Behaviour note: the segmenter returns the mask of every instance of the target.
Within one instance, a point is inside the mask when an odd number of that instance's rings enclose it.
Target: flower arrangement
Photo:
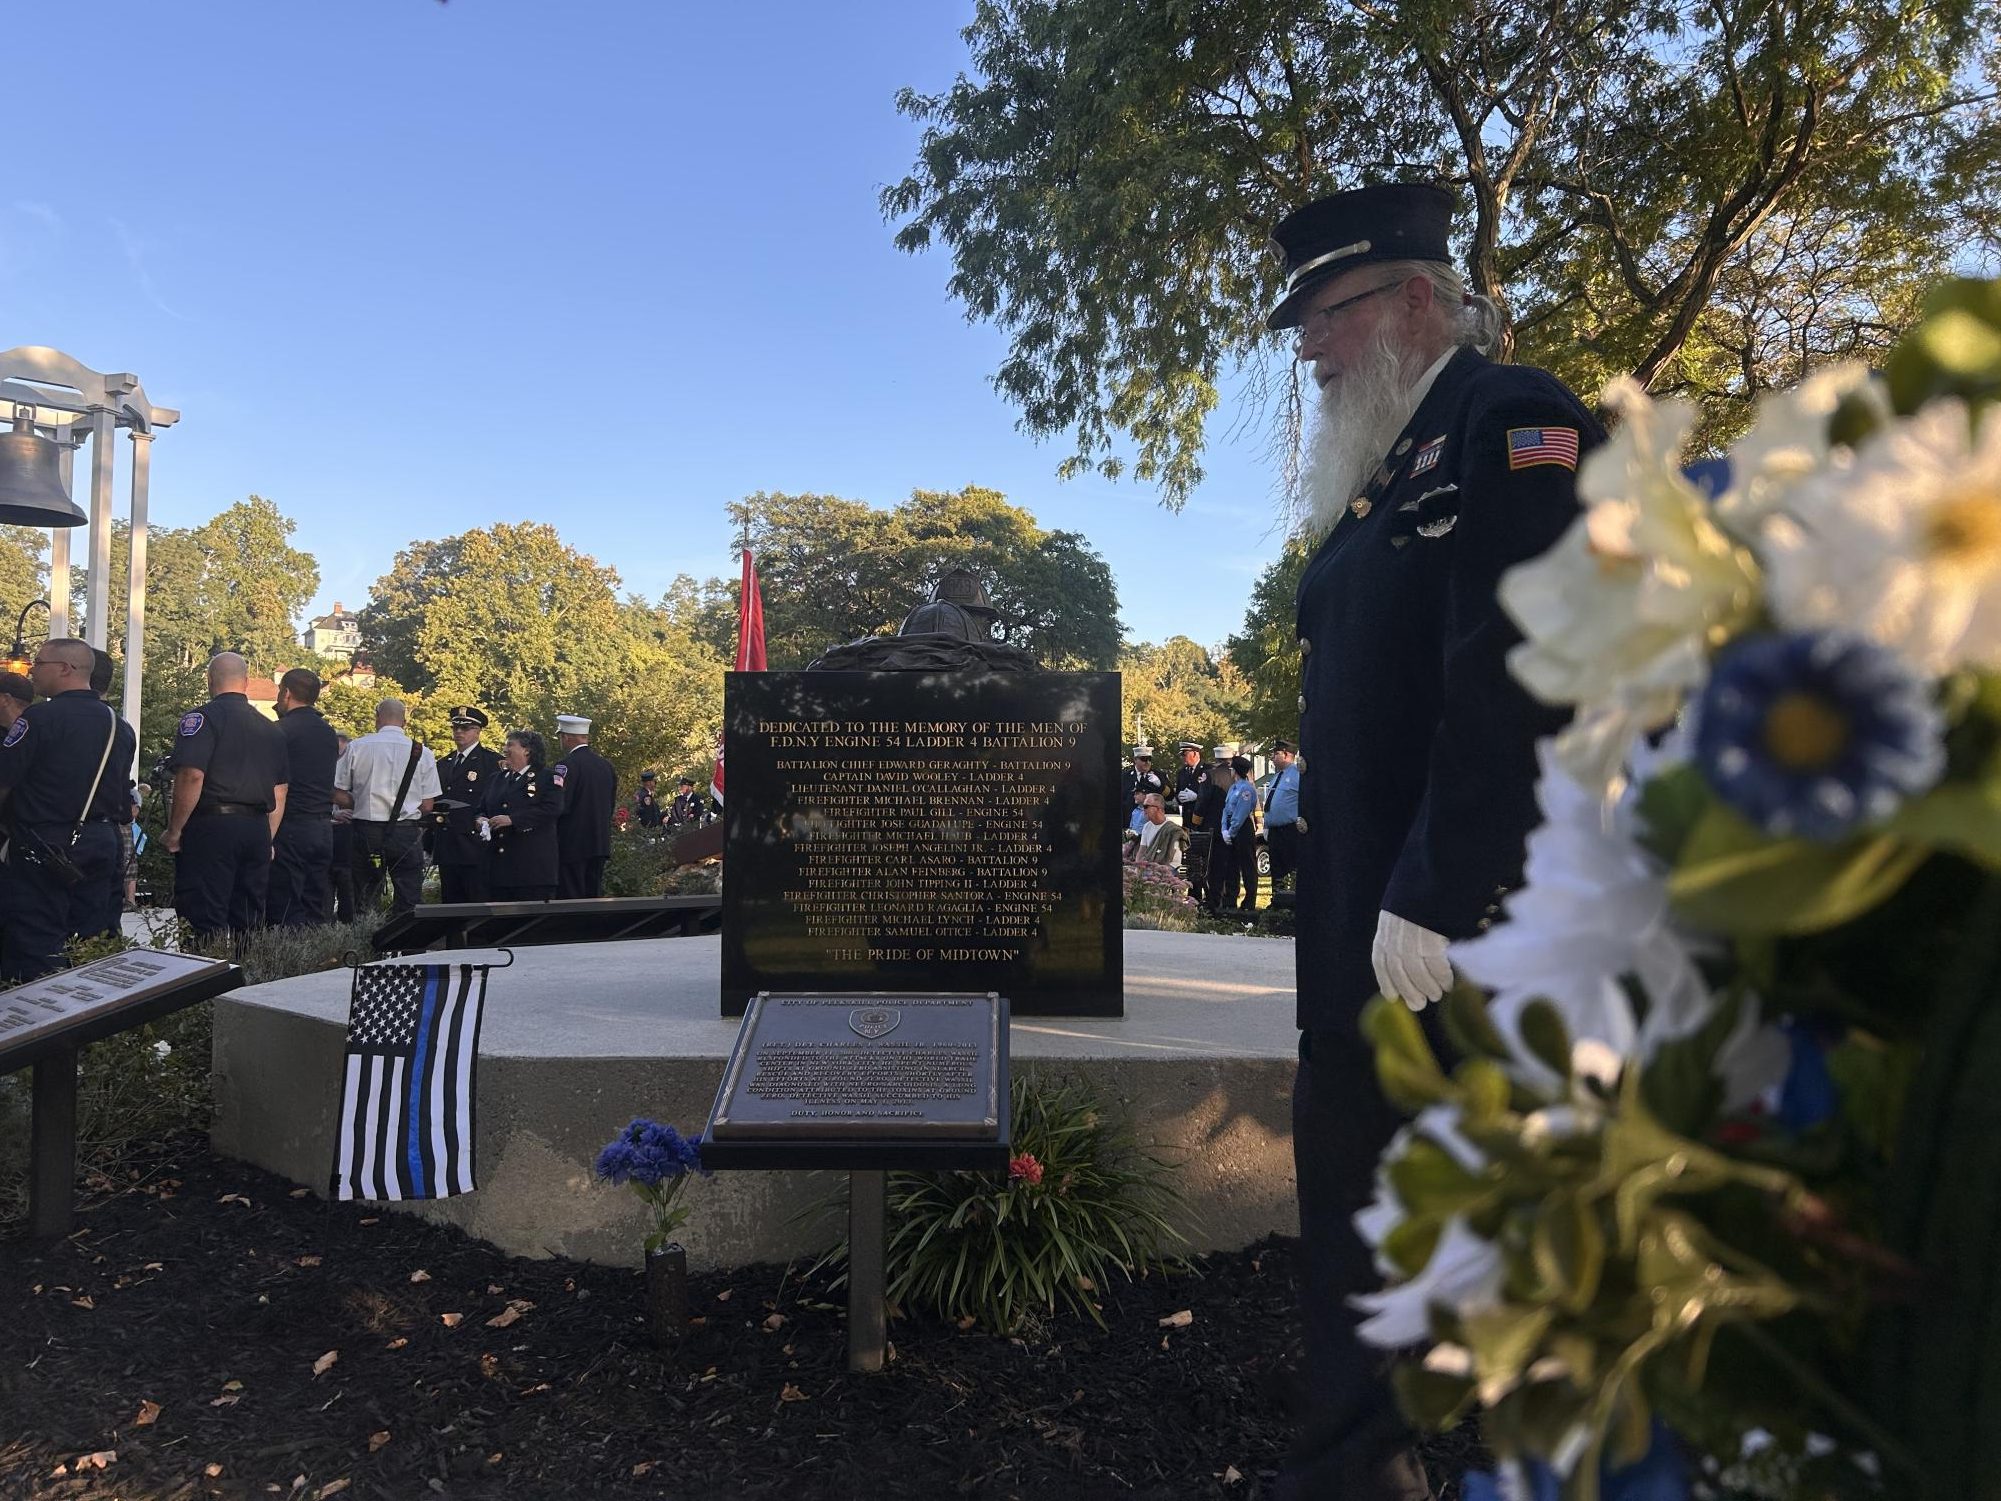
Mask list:
[[[1443,1003],[1457,1062],[1444,1067],[1412,1014],[1380,997],[1364,1015],[1385,1090],[1414,1117],[1383,1154],[1374,1202],[1356,1219],[1387,1284],[1360,1300],[1363,1338],[1398,1352],[1398,1398],[1415,1422],[1444,1428],[1475,1412],[1499,1466],[1465,1494],[1590,1501],[1688,1496],[1945,1498],[1980,1493],[2001,1470],[2001,1435],[1974,1397],[2001,1374],[2001,1355],[1985,1334],[2001,1307],[1987,1274],[2001,1244],[2001,531],[2001,281],[1945,284],[1880,376],[1842,366],[1765,399],[1713,497],[1682,470],[1690,409],[1615,385],[1618,430],[1579,470],[1580,518],[1552,550],[1504,577],[1500,599],[1524,633],[1509,665],[1529,690],[1575,715],[1542,753],[1539,826],[1502,923],[1450,953],[1463,982]]]
[[[637,1117],[597,1154],[593,1174],[602,1181],[628,1187],[647,1206],[653,1222],[644,1244],[649,1253],[663,1248],[689,1217],[689,1209],[678,1201],[689,1175],[711,1176],[700,1160],[701,1138],[685,1138],[673,1127]]]

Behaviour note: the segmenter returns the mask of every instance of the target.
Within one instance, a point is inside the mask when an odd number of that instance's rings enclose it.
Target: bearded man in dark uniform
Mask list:
[[[483,797],[501,770],[500,754],[480,741],[490,717],[474,705],[452,706],[449,715],[454,751],[437,762],[442,798],[465,806],[433,813],[432,852],[440,874],[441,902],[483,902],[489,899],[486,872],[489,846],[479,836],[478,823]]]
[[[1445,947],[1484,928],[1521,872],[1525,835],[1535,823],[1535,743],[1564,722],[1510,678],[1505,654],[1520,638],[1495,598],[1502,573],[1550,548],[1576,514],[1576,464],[1604,435],[1589,411],[1547,372],[1490,361],[1500,317],[1488,300],[1470,295],[1449,262],[1450,194],[1411,183],[1365,188],[1323,199],[1291,214],[1273,232],[1287,284],[1268,326],[1296,332],[1296,350],[1320,388],[1318,423],[1303,479],[1313,553],[1296,598],[1302,672],[1296,964],[1301,1056],[1294,1099],[1294,1139],[1304,1254],[1301,1293],[1306,1334],[1308,1417],[1279,1494],[1350,1501],[1416,1501],[1430,1495],[1383,1377],[1385,1353],[1358,1342],[1350,1299],[1381,1281],[1352,1217],[1371,1200],[1376,1161],[1401,1121],[1381,1093],[1358,1015],[1379,991],[1413,1008],[1442,1046],[1435,1008],[1453,978]]]

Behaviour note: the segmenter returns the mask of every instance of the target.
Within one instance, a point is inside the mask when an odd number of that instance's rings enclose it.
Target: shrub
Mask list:
[[[613,831],[611,854],[603,876],[603,895],[627,897],[713,893],[720,890],[720,865],[678,866],[671,852],[680,832],[628,826]]]
[[[901,1309],[923,1308],[951,1321],[971,1317],[991,1332],[1008,1334],[1034,1318],[1067,1310],[1104,1323],[1095,1295],[1112,1279],[1188,1270],[1176,1246],[1185,1242],[1167,1216],[1186,1208],[1163,1163],[1140,1150],[1130,1133],[1078,1087],[1015,1079],[1011,1093],[1014,1156],[1006,1175],[971,1172],[887,1174],[887,1297]],[[846,1243],[831,1251],[823,1264],[845,1263]]]
[[[78,1165],[84,1175],[112,1173],[137,1148],[187,1130],[206,1129],[212,1113],[210,1004],[204,1003],[100,1041],[81,1051],[78,1073]],[[263,929],[248,935],[234,953],[227,939],[185,950],[235,960],[245,970],[245,984],[254,985],[342,966],[354,957],[369,958],[373,922],[294,929]],[[31,1073],[24,1069],[0,1078],[0,1230],[24,1218],[30,1133]],[[140,945],[120,934],[71,943],[67,954],[73,967]],[[148,921],[148,944],[172,947],[181,925],[167,917]]]

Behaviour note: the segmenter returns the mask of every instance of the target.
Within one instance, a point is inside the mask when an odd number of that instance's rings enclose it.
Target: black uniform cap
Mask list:
[[[1287,215],[1273,230],[1271,245],[1283,258],[1286,281],[1282,298],[1267,319],[1268,328],[1275,331],[1299,327],[1309,294],[1329,280],[1356,265],[1395,260],[1420,260],[1450,264],[1449,232],[1454,200],[1447,190],[1427,183],[1380,184],[1348,191],[1317,200]]]
[[[450,723],[455,726],[468,723],[482,727],[489,726],[489,717],[476,706],[462,705],[452,707],[449,712]]]
[[[653,780],[657,780],[657,772],[650,770],[642,772],[640,778],[642,781]]]

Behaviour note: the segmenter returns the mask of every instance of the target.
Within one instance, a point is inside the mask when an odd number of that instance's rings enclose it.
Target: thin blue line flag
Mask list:
[[[337,1199],[394,1200],[441,1198],[474,1190],[474,1079],[484,998],[486,965],[375,964],[356,969],[345,1056],[341,1117],[333,1179]]]

